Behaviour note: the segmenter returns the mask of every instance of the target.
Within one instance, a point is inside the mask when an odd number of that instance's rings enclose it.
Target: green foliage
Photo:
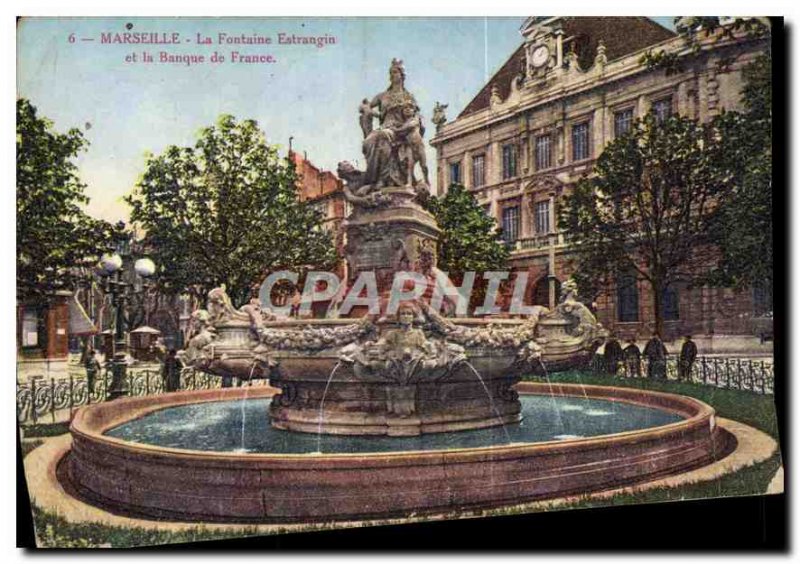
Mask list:
[[[17,212],[16,248],[17,252],[17,299],[26,300],[45,297],[57,289],[69,289],[74,281],[74,268],[96,262],[110,243],[111,227],[108,223],[91,218],[82,210],[88,199],[84,193],[85,186],[78,177],[74,159],[87,143],[81,132],[74,128],[63,134],[55,132],[50,121],[37,115],[37,109],[26,99],[18,99],[16,108],[17,186],[16,196]]]
[[[456,277],[468,271],[482,272],[505,269],[510,254],[508,248],[500,239],[500,234],[495,220],[488,216],[472,194],[459,184],[452,184],[443,198],[430,197],[427,203],[427,208],[435,217],[442,232],[439,242],[438,267]]]
[[[672,52],[648,50],[640,58],[639,63],[650,69],[659,69],[664,70],[666,75],[670,76],[684,71],[686,63],[703,50],[703,46],[715,43],[724,40],[735,40],[743,37],[749,39],[759,39],[770,36],[772,26],[767,18],[760,17],[734,18],[730,22],[722,24],[719,17],[675,17],[676,31],[682,36],[688,50],[681,52]],[[731,61],[720,61],[721,70]]]
[[[222,115],[215,126],[203,129],[194,147],[169,146],[161,155],[148,157],[145,171],[134,192],[125,199],[132,208],[131,219],[145,230],[144,244],[152,250],[152,257],[161,267],[156,275],[161,291],[170,294],[189,292],[202,299],[210,289],[223,283],[236,306],[250,299],[253,287],[261,282],[268,272],[283,269],[330,268],[337,259],[330,235],[321,228],[319,213],[298,202],[294,165],[279,157],[276,147],[267,144],[264,135],[254,120],[237,121],[233,116]]]
[[[659,123],[652,114],[637,122],[629,132],[610,143],[595,164],[593,175],[582,179],[571,194],[565,197],[559,216],[559,225],[576,239],[576,280],[583,295],[594,297],[603,289],[613,287],[617,275],[632,272],[652,287],[656,329],[660,332],[663,326],[662,299],[664,291],[672,284],[690,284],[704,274],[713,255],[710,234],[712,221],[719,197],[728,191],[732,180],[719,144],[709,128],[690,119],[676,116]]]
[[[231,538],[239,538],[259,534],[254,527],[242,527],[238,529],[209,529],[201,526],[179,531],[168,531],[138,527],[124,528],[89,522],[83,523],[70,523],[61,516],[46,511],[34,505],[32,509],[36,533],[42,548],[125,548],[176,543],[184,543]]]
[[[772,189],[772,72],[769,46],[765,44],[765,52],[743,69],[742,111],[722,113],[711,121],[710,130],[719,148],[717,162],[721,175],[727,175],[728,187],[711,226],[710,238],[718,247],[722,259],[714,261],[712,272],[702,281],[714,285],[741,288],[757,286],[771,288],[773,280]],[[649,51],[642,57],[641,62],[650,68],[664,69],[667,75],[682,71],[684,62],[701,51],[704,38],[713,37],[713,41],[743,38],[754,40],[768,38],[771,32],[770,23],[766,18],[735,18],[730,24],[722,25],[716,17],[680,18],[679,32],[685,37],[689,51],[683,54]]]
[[[712,121],[722,145],[725,163],[731,172],[733,188],[723,201],[712,234],[720,247],[722,257],[708,280],[714,284],[740,288],[761,285],[771,289],[773,278],[772,189],[772,103],[771,58],[765,53],[744,69],[743,112],[724,113]]]
[[[40,423],[24,425],[25,438],[42,437],[49,437],[62,435],[69,432],[69,422],[61,422],[57,423]]]
[[[654,51],[650,50],[641,55],[639,62],[648,68],[659,68],[664,70],[666,75],[669,76],[680,73],[684,70],[681,57],[676,53],[668,53],[664,51]]]

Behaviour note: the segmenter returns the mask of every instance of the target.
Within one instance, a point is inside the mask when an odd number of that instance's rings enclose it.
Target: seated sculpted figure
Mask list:
[[[599,323],[594,315],[587,306],[578,300],[578,292],[577,283],[571,278],[563,284],[561,291],[561,299],[556,309],[560,313],[574,320],[576,324],[572,331],[574,336],[583,336],[588,337],[605,333],[605,331]]]
[[[366,134],[361,148],[367,163],[367,168],[364,174],[364,184],[377,188],[406,185],[408,166],[401,162],[400,149],[407,143],[405,135],[417,128],[420,136],[423,132],[418,121],[414,124],[414,117],[418,118],[419,108],[413,95],[404,88],[405,72],[402,61],[393,58],[390,69],[390,85],[387,90],[375,96],[369,104],[369,108],[375,108],[380,127],[372,131],[364,119],[361,130]],[[363,106],[360,111],[362,116],[371,119]]]

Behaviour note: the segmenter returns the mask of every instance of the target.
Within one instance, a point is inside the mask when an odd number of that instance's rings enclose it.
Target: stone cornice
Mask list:
[[[445,143],[474,132],[518,117],[521,113],[575,96],[606,88],[611,83],[651,72],[663,72],[663,70],[649,68],[639,62],[640,58],[648,51],[662,51],[680,56],[689,55],[693,52],[682,35],[649,46],[611,61],[601,68],[596,65],[585,71],[570,75],[567,71],[560,71],[550,86],[540,89],[526,85],[521,87],[519,101],[509,105],[507,100],[495,107],[482,110],[444,125],[441,131],[429,141],[432,147],[436,147]],[[763,41],[759,39],[743,38],[720,40],[716,35],[704,40],[697,56],[720,50],[731,46]],[[669,77],[673,82],[681,82],[690,71]]]

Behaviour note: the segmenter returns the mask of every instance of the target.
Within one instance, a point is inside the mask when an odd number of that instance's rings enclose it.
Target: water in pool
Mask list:
[[[183,405],[159,410],[109,430],[106,435],[128,441],[167,447],[208,451],[287,454],[321,453],[357,453],[468,448],[558,440],[564,440],[610,434],[665,425],[680,420],[680,416],[652,408],[612,401],[571,397],[555,397],[532,395],[521,395],[523,421],[517,424],[478,430],[430,434],[413,437],[319,435],[272,429],[267,414],[270,399],[254,399]]]

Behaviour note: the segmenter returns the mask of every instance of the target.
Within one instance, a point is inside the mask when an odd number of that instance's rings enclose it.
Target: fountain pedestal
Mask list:
[[[349,269],[348,283],[352,284],[361,272],[375,272],[379,293],[387,292],[391,287],[394,274],[399,271],[429,272],[436,265],[437,241],[441,231],[432,215],[416,201],[417,193],[410,187],[381,188],[381,202],[370,207],[356,207],[344,224],[347,240],[345,253]]]
[[[314,370],[310,364],[301,364],[294,359],[275,357],[280,370],[270,378],[270,384],[281,389],[269,407],[270,424],[279,429],[316,434],[414,436],[423,434],[474,429],[517,423],[520,419],[521,409],[517,394],[512,387],[519,379],[505,360],[499,358],[495,368],[479,377],[464,363],[447,370],[417,374],[417,381],[407,383],[391,381],[386,375],[376,372],[372,377],[358,372],[354,365],[340,364],[332,377],[321,370]]]

